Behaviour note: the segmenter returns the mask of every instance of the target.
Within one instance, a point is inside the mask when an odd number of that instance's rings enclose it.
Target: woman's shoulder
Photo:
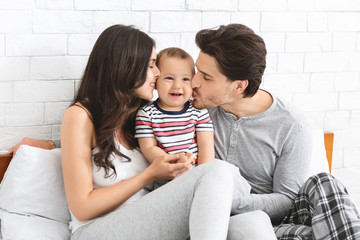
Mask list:
[[[80,103],[75,103],[66,109],[64,116],[75,117],[80,119],[78,120],[84,120],[88,119],[90,120],[92,119],[91,114],[87,108],[85,107]]]
[[[91,115],[89,111],[82,105],[78,103],[75,104],[67,108],[64,114],[63,121],[63,125],[65,124],[69,124],[73,126],[87,126],[93,129],[93,125]]]
[[[62,123],[62,131],[63,133],[67,133],[73,136],[77,137],[82,136],[81,138],[89,138],[92,146],[93,148],[95,145],[94,130],[94,126],[89,112],[86,108],[81,105],[77,104],[75,104],[67,108],[65,112]]]

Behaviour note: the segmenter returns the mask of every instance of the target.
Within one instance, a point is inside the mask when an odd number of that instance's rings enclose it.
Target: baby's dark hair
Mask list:
[[[188,53],[184,50],[180,48],[174,47],[170,47],[162,50],[157,54],[157,60],[156,65],[159,67],[161,60],[161,59],[163,56],[179,58],[179,59],[188,60],[192,68],[192,74],[195,74],[195,70],[194,61],[190,54]]]

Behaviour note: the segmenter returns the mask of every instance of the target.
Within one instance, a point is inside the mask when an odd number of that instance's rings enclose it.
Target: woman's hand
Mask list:
[[[182,174],[191,168],[192,166],[193,159],[190,157],[186,157],[184,153],[180,153],[178,154],[169,154],[163,155],[154,159],[154,160],[148,169],[149,169],[152,175],[154,181],[157,180],[166,180],[173,179]]]

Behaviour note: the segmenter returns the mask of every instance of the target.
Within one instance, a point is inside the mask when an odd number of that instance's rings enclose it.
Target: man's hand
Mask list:
[[[18,149],[21,145],[27,145],[40,148],[46,149],[50,150],[55,148],[56,147],[53,141],[49,140],[38,140],[30,138],[25,137],[17,144],[10,149],[7,154],[9,154],[13,153],[13,155],[14,157]]]

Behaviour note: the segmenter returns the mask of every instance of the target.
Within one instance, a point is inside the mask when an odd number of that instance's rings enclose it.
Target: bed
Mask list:
[[[2,180],[0,186],[0,239],[34,239],[41,240],[43,239],[66,240],[70,239],[70,232],[69,228],[70,214],[66,201],[63,183],[61,165],[61,150],[58,148],[49,150],[23,145],[22,145],[14,158],[11,154],[6,154],[0,155],[0,180]],[[324,133],[322,129],[314,129],[313,134],[313,149],[310,175],[321,172],[331,172],[333,144],[334,138],[334,134],[329,132]]]

